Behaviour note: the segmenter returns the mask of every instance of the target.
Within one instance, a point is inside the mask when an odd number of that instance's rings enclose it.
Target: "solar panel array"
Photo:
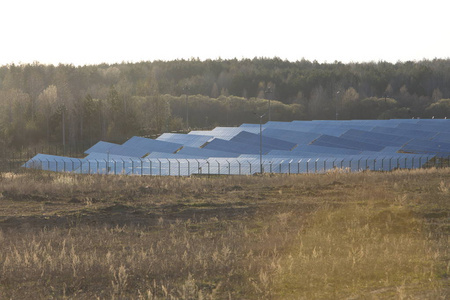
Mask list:
[[[229,174],[252,174],[258,172],[289,173],[323,172],[331,169],[344,168],[350,171],[371,170],[382,170],[387,171],[397,168],[418,168],[447,160],[450,156],[450,119],[393,119],[389,120],[309,121],[269,122],[262,124],[243,124],[238,127],[218,127],[208,131],[192,131],[187,134],[173,133],[164,133],[156,139],[151,139],[134,136],[121,145],[101,141],[85,151],[87,156],[82,159],[39,154],[26,163],[23,167],[63,172],[117,174],[156,175]]]

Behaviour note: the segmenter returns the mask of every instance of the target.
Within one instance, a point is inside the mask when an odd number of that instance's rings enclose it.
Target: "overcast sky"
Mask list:
[[[293,0],[259,1],[241,0],[237,1],[187,0],[146,0],[107,1],[101,0],[6,0],[0,2],[0,26],[1,30],[0,65],[38,62],[46,64],[57,64],[61,63],[77,65],[111,63],[198,58],[204,59],[231,58],[278,57],[292,61],[304,59],[322,62],[363,62],[384,60],[391,62],[440,58],[450,58],[450,0],[409,1],[399,0]]]

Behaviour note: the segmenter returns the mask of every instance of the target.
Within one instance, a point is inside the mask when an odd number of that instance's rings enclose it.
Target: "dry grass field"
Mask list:
[[[40,172],[0,173],[0,299],[449,299],[450,169],[431,169],[409,171],[347,173],[338,171],[325,174],[202,177],[139,177],[63,174]]]

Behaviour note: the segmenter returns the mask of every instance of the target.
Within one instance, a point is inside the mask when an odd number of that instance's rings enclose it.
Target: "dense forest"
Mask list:
[[[40,64],[8,65],[0,67],[0,146],[6,148],[26,147],[36,145],[62,143],[70,145],[95,143],[99,140],[119,142],[134,135],[154,136],[163,132],[239,125],[243,123],[259,123],[261,115],[267,112],[270,104],[270,117],[267,113],[261,121],[278,121],[328,119],[366,119],[450,117],[450,59],[441,59],[392,63],[384,62],[354,63],[321,63],[304,60],[292,62],[274,58],[257,58],[253,59],[211,60],[202,61],[198,59],[76,66],[70,65],[46,65]]]

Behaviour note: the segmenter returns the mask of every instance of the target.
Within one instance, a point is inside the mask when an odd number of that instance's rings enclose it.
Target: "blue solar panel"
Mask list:
[[[182,134],[174,133],[165,133],[163,134],[157,138],[157,140],[169,142],[176,143],[180,144],[184,146],[195,147],[199,147],[203,145],[207,142],[212,139],[212,137],[207,135]]]
[[[388,146],[379,151],[379,153],[381,153],[390,155],[398,152],[401,148],[401,146]]]
[[[111,143],[102,141],[100,141],[85,151],[86,154],[88,154],[92,152],[102,153],[106,153],[111,148],[118,145],[118,144]]]
[[[292,150],[296,145],[295,143],[289,142],[282,140],[258,134],[255,134],[244,131],[242,131],[229,141],[236,142],[247,144],[254,146],[259,146],[262,141],[262,149],[263,153],[267,152],[267,151],[275,149],[282,150]]]
[[[354,171],[369,170],[392,170],[398,168],[414,168],[423,166],[433,159],[432,163],[440,162],[439,157],[448,157],[450,153],[450,120],[394,119],[393,120],[305,121],[280,122],[274,121],[261,124],[243,124],[239,127],[217,127],[210,131],[192,131],[188,134],[166,133],[154,140],[140,137],[133,137],[122,145],[101,141],[87,150],[88,157],[80,159],[39,154],[27,162],[23,167],[62,172],[151,175],[187,175],[199,173],[218,174],[252,174],[261,170],[261,161],[264,172],[283,173],[298,173],[325,172],[338,167]],[[260,158],[260,148],[263,154]]]
[[[244,131],[255,133],[259,133],[259,124],[258,127],[254,127],[250,126],[246,127],[217,127],[210,131],[192,131],[187,134],[191,135],[203,135],[210,136],[224,140],[229,140],[241,132]]]
[[[405,129],[393,128],[379,127],[375,127],[370,131],[375,132],[389,134],[393,135],[404,136],[412,138],[419,138],[430,139],[434,137],[437,133],[436,132],[432,132],[419,130],[413,130]]]
[[[260,150],[260,149],[259,145],[252,145],[229,141],[221,139],[215,138],[204,147],[203,149],[215,150],[227,152],[237,153],[254,154],[258,154]]]
[[[351,149],[358,150],[380,151],[384,146],[352,140],[326,135],[322,135],[312,143],[313,145],[320,146]]]
[[[259,128],[260,125],[258,124],[246,123],[244,123],[240,125],[239,128]]]
[[[265,136],[272,137],[278,139],[291,142],[300,145],[305,145],[310,143],[314,140],[318,138],[321,134],[313,133],[309,132],[305,132],[290,130],[271,128],[267,128],[262,131],[264,137]]]
[[[195,156],[207,158],[212,157],[236,157],[240,154],[239,153],[224,151],[213,150],[202,148],[184,147],[179,151],[178,150],[177,154]]]
[[[135,158],[143,157],[149,152],[145,149],[134,147],[130,147],[122,145],[117,145],[108,149],[106,153],[131,157],[137,157]]]
[[[435,154],[439,156],[446,156],[450,155],[450,143],[435,142],[427,140],[419,139],[413,139],[401,148],[400,151],[409,153],[422,154]]]
[[[401,136],[375,132],[358,130],[356,129],[350,129],[340,136],[340,137],[345,139],[369,143],[386,146],[401,146],[412,139],[409,137],[405,137]]]
[[[345,148],[329,147],[320,146],[314,145],[301,145],[303,146],[299,146],[290,152],[294,154],[299,154],[303,155],[306,153],[311,154],[315,154],[320,155],[318,154],[335,155],[356,155],[361,153],[361,151],[359,150]],[[277,150],[276,150],[269,152],[272,153],[277,153]],[[282,152],[286,152],[288,151],[284,151]]]
[[[106,161],[109,160],[111,161],[116,160],[118,161],[123,160],[131,160],[129,159],[139,160],[139,158],[131,156],[122,155],[107,153],[101,153],[93,152],[84,158],[84,160],[93,160],[91,161],[98,160]]]
[[[244,131],[252,133],[259,133],[259,128],[257,127],[249,127],[245,128],[235,127],[228,128],[230,127],[217,127],[211,131],[214,135],[215,138],[223,139],[224,140],[230,140],[234,137],[240,133]]]
[[[432,141],[437,142],[441,142],[450,143],[450,133],[445,133],[439,133],[435,136],[433,137]]]
[[[146,158],[153,159],[203,159],[210,158],[207,156],[198,154],[198,153],[194,155],[190,155],[181,153],[173,153],[157,152],[153,152],[146,157]]]
[[[147,153],[156,152],[162,152],[173,153],[182,147],[182,145],[177,143],[173,143],[169,142],[156,140],[140,137],[135,136],[123,143],[123,147],[124,146],[146,150]]]

